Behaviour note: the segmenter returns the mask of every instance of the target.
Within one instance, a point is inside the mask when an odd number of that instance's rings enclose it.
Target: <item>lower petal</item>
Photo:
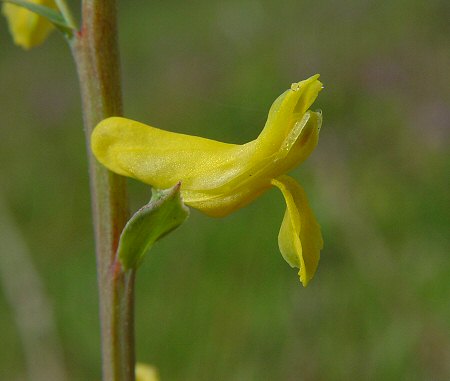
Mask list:
[[[308,204],[307,198],[305,193],[301,186],[292,178],[288,176],[283,176],[272,180],[272,184],[279,188],[283,194],[287,207],[279,234],[278,239],[280,250],[285,260],[293,267],[299,268],[299,276],[303,286],[307,286],[308,282],[312,279],[317,268],[323,243],[320,227],[316,220],[314,215]]]

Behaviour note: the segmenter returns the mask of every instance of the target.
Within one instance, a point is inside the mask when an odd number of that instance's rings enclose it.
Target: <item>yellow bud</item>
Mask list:
[[[157,370],[152,366],[145,364],[141,363],[137,363],[136,366],[135,370],[136,376],[136,381],[159,381],[159,378]]]

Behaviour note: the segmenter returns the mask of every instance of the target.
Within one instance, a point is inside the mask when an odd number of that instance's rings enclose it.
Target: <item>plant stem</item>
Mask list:
[[[78,28],[77,27],[77,24],[75,18],[74,18],[70,8],[67,4],[65,0],[55,0],[55,2],[59,10],[63,16],[68,25],[74,29]]]
[[[72,43],[72,49],[75,59],[80,83],[87,148],[88,154],[92,201],[92,209],[95,231],[101,328],[103,375],[103,381],[134,381],[134,277],[134,272],[124,272],[120,264],[115,261],[115,257],[120,234],[128,218],[126,183],[124,178],[114,174],[99,164],[93,156],[90,147],[90,139],[91,133],[96,124],[107,117],[121,115],[122,106],[117,39],[116,12],[116,4],[114,0],[83,0],[82,12],[83,24],[81,29],[76,35]]]

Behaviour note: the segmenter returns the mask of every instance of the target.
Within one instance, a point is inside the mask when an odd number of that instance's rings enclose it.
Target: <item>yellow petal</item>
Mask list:
[[[16,45],[23,47],[25,49],[29,49],[40,44],[45,41],[49,34],[54,28],[52,24],[44,18],[22,7],[12,4],[4,3],[2,9],[3,13],[8,21],[10,32]],[[57,9],[53,0],[28,0],[29,2]]]
[[[136,381],[159,381],[159,378],[157,370],[152,366],[145,364],[141,363],[137,363],[136,366],[135,370],[136,376]]]
[[[91,138],[91,147],[98,160],[112,171],[125,176],[133,177],[160,189],[166,189],[181,181],[182,185],[181,189],[184,202],[212,216],[223,216],[251,201],[270,186],[270,177],[258,175],[261,170],[271,160],[254,155],[254,143],[239,145],[229,144],[203,138],[170,132],[151,127],[125,118],[113,117],[102,121],[95,129]]]
[[[258,138],[258,146],[260,150],[267,150],[272,151],[278,149],[286,139],[293,128],[295,123],[299,122],[318,96],[318,94],[323,87],[322,83],[318,79],[320,75],[317,74],[305,80],[292,84],[290,89],[286,91],[278,97],[272,105],[270,109],[267,121],[264,128]]]
[[[286,173],[300,164],[310,155],[317,145],[319,139],[319,135],[322,123],[322,115],[320,111],[318,112],[307,111],[300,120],[296,122],[281,146],[276,156],[277,165],[280,169],[279,173]]]
[[[285,260],[293,267],[300,268],[299,272],[300,280],[305,287],[312,278],[317,268],[323,243],[320,227],[315,218],[312,211],[309,206],[305,192],[295,180],[288,176],[282,176],[272,181],[272,184],[279,188],[283,194],[287,207],[279,234],[278,240],[280,250]]]

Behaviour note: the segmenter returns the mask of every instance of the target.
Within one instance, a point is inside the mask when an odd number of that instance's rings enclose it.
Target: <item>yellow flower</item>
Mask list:
[[[279,246],[284,259],[293,267],[299,268],[300,279],[305,287],[315,273],[323,244],[320,228],[309,206],[304,191],[296,181],[285,174],[307,158],[317,145],[322,119],[321,112],[308,111],[323,86],[316,75],[308,79],[294,84],[274,101],[270,109],[265,127],[256,139],[243,145],[229,144],[198,137],[165,131],[128,119],[117,117],[108,118],[99,123],[92,134],[92,150],[99,161],[113,172],[138,179],[157,188],[168,188],[181,181],[181,193],[185,203],[211,216],[219,217],[224,216],[248,204],[273,185],[282,191],[287,207],[279,235]]]
[[[159,381],[158,373],[156,369],[152,366],[145,364],[141,363],[137,363],[135,369],[136,377],[136,381]]]
[[[10,32],[16,45],[23,47],[25,49],[29,49],[43,43],[53,29],[53,25],[43,17],[22,7],[12,4],[4,3],[2,9],[3,13],[8,21]],[[53,0],[28,0],[29,2],[57,9]]]

